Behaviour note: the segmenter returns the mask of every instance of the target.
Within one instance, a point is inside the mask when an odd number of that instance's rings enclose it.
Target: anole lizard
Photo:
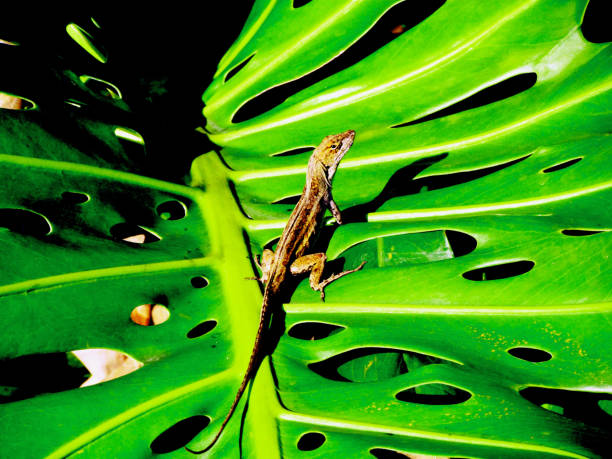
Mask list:
[[[280,297],[290,274],[296,275],[310,272],[309,278],[311,289],[320,292],[322,301],[324,297],[324,288],[333,281],[343,276],[361,269],[366,262],[361,263],[357,268],[332,275],[325,280],[321,280],[326,259],[325,253],[307,253],[317,238],[326,210],[330,209],[337,223],[341,225],[341,214],[331,195],[331,183],[340,161],[352,145],[355,132],[351,130],[339,134],[327,136],[315,150],[309,159],[304,190],[286,225],[278,242],[275,253],[268,249],[264,250],[260,266],[262,273],[261,280],[265,285],[258,329],[249,363],[234,400],[219,430],[207,448],[197,451],[186,448],[190,452],[198,454],[208,451],[220,437],[236,408],[249,382],[256,372],[261,354],[264,331],[267,327],[273,308],[281,302]]]

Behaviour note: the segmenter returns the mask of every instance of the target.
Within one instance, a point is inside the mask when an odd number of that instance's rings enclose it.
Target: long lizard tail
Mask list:
[[[219,439],[230,419],[235,411],[242,396],[256,368],[261,355],[261,343],[264,329],[267,324],[269,295],[266,288],[262,305],[258,330],[256,334],[255,341],[248,365],[241,383],[238,389],[234,400],[219,430],[209,445],[204,449],[197,451],[185,447],[186,450],[194,454],[201,454],[211,449]]]

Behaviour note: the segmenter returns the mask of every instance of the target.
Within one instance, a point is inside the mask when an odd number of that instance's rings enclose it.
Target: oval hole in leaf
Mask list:
[[[178,220],[186,217],[187,213],[187,208],[184,203],[177,200],[173,200],[171,201],[167,201],[159,205],[156,210],[158,214],[162,219],[167,220]]]
[[[115,239],[135,244],[145,244],[159,241],[162,239],[152,232],[141,227],[140,226],[128,223],[119,223],[110,228],[110,233]]]
[[[384,268],[433,262],[455,258],[445,231],[436,230],[412,233],[396,234],[381,236],[355,244],[339,254],[338,259],[344,258],[346,267],[358,266],[363,261],[368,261],[363,269]]]
[[[311,2],[313,0],[293,0],[293,8],[296,9],[301,7]]]
[[[319,340],[338,333],[345,329],[345,327],[327,323],[319,322],[303,322],[294,325],[289,329],[288,334],[291,337],[303,340]]]
[[[532,72],[516,75],[483,89],[468,97],[443,109],[412,121],[391,126],[393,128],[398,128],[405,127],[448,116],[503,100],[516,95],[529,89],[534,86],[537,81],[537,74]]]
[[[549,360],[553,357],[549,352],[542,350],[534,348],[524,347],[516,347],[508,350],[507,352],[514,357],[523,360],[536,363],[539,362],[544,362]]]
[[[209,281],[203,276],[196,276],[190,279],[191,285],[195,288],[204,288],[208,286],[209,285]]]
[[[210,421],[209,417],[202,415],[197,415],[182,420],[167,429],[159,435],[151,442],[150,447],[153,453],[158,454],[168,453],[182,448],[186,445],[199,433],[209,425]]]
[[[502,279],[518,276],[529,272],[534,267],[535,263],[528,260],[522,260],[520,261],[512,262],[475,269],[464,273],[463,278],[474,281],[486,281]]]
[[[605,0],[589,0],[588,5],[585,11],[581,28],[584,38],[588,41],[594,43],[603,43],[612,41],[612,28],[610,27],[609,2]]]
[[[253,54],[247,58],[239,64],[237,65],[227,73],[224,79],[224,82],[226,82],[232,78],[234,76],[242,69],[247,65],[249,61],[253,58],[255,54]]]
[[[0,360],[0,403],[6,403],[30,398],[43,393],[53,393],[78,388],[86,381],[90,374],[78,359],[70,352],[57,352],[42,354],[31,354],[8,359]]]
[[[400,24],[407,30],[422,22],[444,4],[446,0],[436,0],[428,2],[418,2],[410,0],[403,0],[387,10],[367,32],[342,53],[322,66],[292,81],[271,88],[249,100],[238,109],[232,118],[232,123],[239,123],[256,117],[282,104],[286,99],[308,87],[361,61],[399,36],[392,31]]]
[[[385,348],[367,347],[352,350],[334,356],[319,362],[309,364],[307,368],[327,379],[345,382],[372,382],[384,380],[409,372],[426,365],[442,363],[448,363],[448,361],[435,357],[414,352]]]
[[[199,337],[204,335],[208,333],[216,327],[217,323],[215,320],[207,320],[197,325],[188,332],[186,336],[191,339]]]
[[[297,444],[297,448],[302,451],[312,451],[322,446],[326,440],[326,437],[322,433],[316,432],[309,432],[302,435],[299,439]]]
[[[452,405],[462,403],[470,399],[472,395],[466,391],[450,385],[438,383],[430,383],[421,385],[404,390],[396,394],[396,398],[401,401],[429,405]]]
[[[135,323],[139,325],[146,326],[160,325],[162,323],[168,320],[170,316],[170,311],[166,306],[159,304],[144,304],[135,307],[130,314],[130,319]]]
[[[468,254],[475,250],[477,246],[477,240],[470,235],[459,231],[450,230],[446,230],[445,233],[446,237],[455,257],[460,257]]]
[[[404,453],[397,451],[384,448],[374,448],[369,451],[371,455],[378,459],[406,459],[412,457],[408,453]]]
[[[314,151],[314,147],[299,147],[301,148],[297,148],[279,153],[277,153],[272,155],[270,155],[274,157],[291,156],[297,155],[305,153],[310,153]]]
[[[289,196],[273,202],[272,204],[286,204],[293,205],[297,204],[301,196],[302,195],[295,195],[293,196]]]
[[[527,159],[531,155],[527,155],[506,162],[482,168],[444,174],[438,174],[414,178],[430,166],[443,160],[449,155],[446,153],[420,159],[411,164],[400,169],[394,173],[379,196],[375,199],[376,203],[374,208],[367,210],[373,212],[382,204],[390,199],[395,197],[411,195],[455,186],[477,180],[513,166]]]
[[[543,173],[549,173],[561,170],[571,166],[582,160],[582,157],[578,157],[580,158],[575,158],[558,164],[547,168],[542,170]]]
[[[90,90],[94,93],[101,96],[106,97],[113,99],[121,99],[122,97],[120,90],[114,85],[104,80],[87,75],[81,75],[79,78],[82,83]]]
[[[588,236],[605,232],[610,231],[608,230],[593,230],[573,229],[565,229],[561,231],[561,233],[567,236],[580,237],[584,236]]]
[[[8,209],[4,208],[0,210],[0,228],[6,228],[11,231],[25,235],[38,236],[44,236],[50,234],[52,230],[52,227],[49,221],[43,216],[37,213],[28,210],[20,209]]]
[[[86,193],[76,192],[67,191],[63,192],[61,196],[63,201],[69,204],[73,204],[75,205],[84,203],[90,200],[90,198]]]
[[[17,110],[30,110],[34,109],[36,105],[31,100],[14,95],[8,94],[0,91],[0,109]]]

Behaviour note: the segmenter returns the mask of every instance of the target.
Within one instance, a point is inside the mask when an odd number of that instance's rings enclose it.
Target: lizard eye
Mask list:
[[[332,150],[333,149],[335,149],[339,146],[335,144],[333,145],[331,145]]]

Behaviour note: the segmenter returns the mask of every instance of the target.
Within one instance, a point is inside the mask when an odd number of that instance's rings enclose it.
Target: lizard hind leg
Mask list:
[[[361,269],[365,263],[365,261],[355,269],[345,271],[335,274],[324,280],[321,280],[326,260],[326,254],[321,252],[302,256],[303,257],[298,258],[291,264],[290,269],[291,273],[295,275],[310,272],[309,280],[311,289],[320,292],[322,302],[325,298],[324,288],[335,280],[348,274],[352,273]]]

